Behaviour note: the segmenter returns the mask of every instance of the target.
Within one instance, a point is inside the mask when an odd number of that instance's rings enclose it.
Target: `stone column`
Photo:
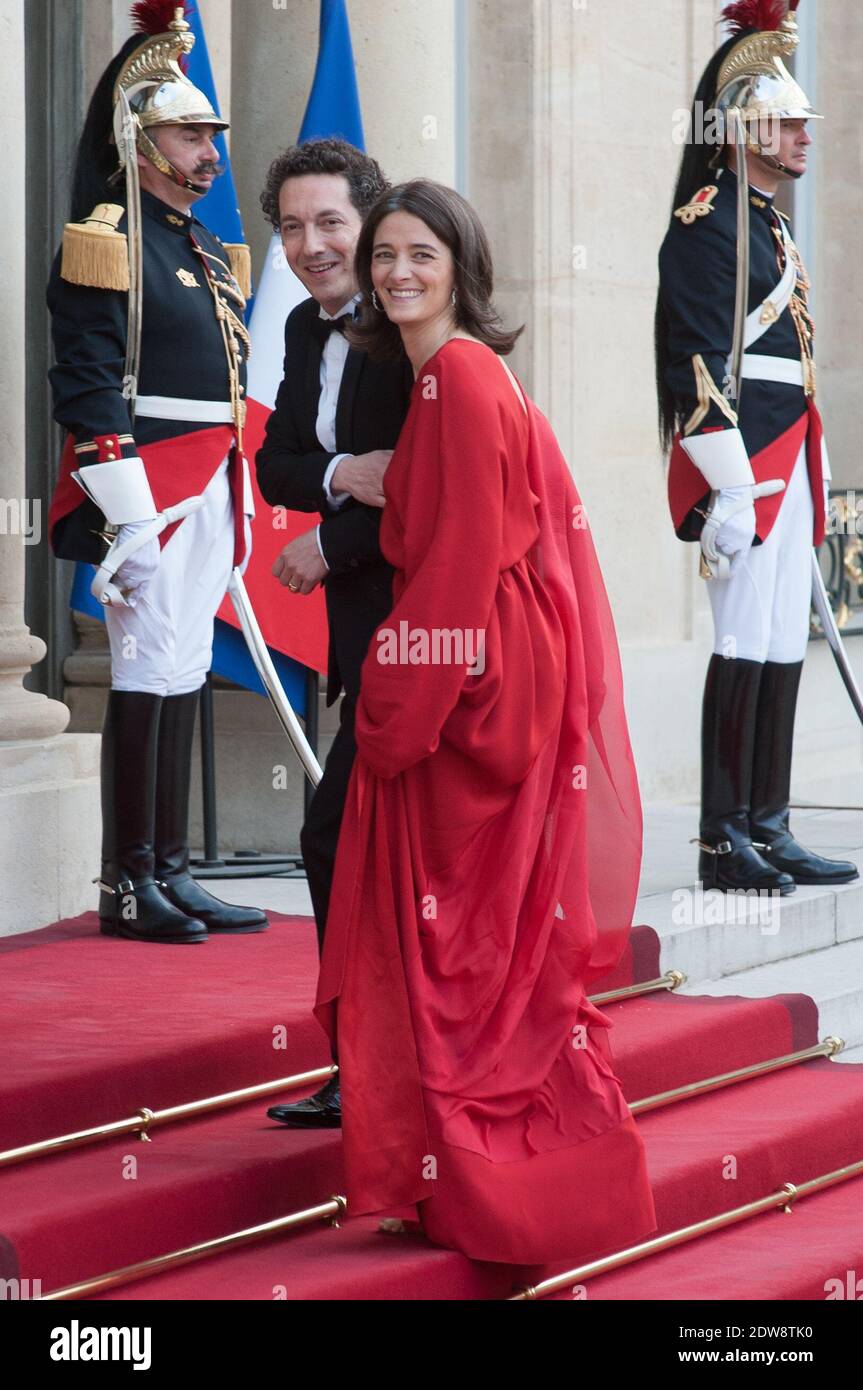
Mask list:
[[[24,621],[25,560],[29,544],[45,543],[47,498],[26,498],[22,424],[25,406],[25,200],[28,192],[25,158],[24,0],[0,0],[0,44],[7,59],[7,91],[0,115],[0,139],[6,170],[6,243],[0,267],[4,312],[0,325],[0,419],[2,426],[0,457],[0,878],[4,888],[0,910],[0,934],[34,929],[69,911],[80,911],[86,904],[84,883],[98,868],[98,859],[89,858],[92,846],[87,824],[98,826],[98,790],[93,741],[59,736],[70,718],[66,705],[26,689],[23,682],[30,668],[45,656],[45,644],[30,632]],[[85,849],[89,862],[65,872],[67,857]],[[76,834],[67,840],[64,833],[83,815]]]

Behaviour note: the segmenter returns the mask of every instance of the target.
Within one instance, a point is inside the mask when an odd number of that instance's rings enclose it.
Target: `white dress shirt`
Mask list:
[[[336,412],[344,369],[349,349],[349,345],[342,332],[334,331],[329,335],[322,354],[320,370],[320,394],[316,424],[316,432],[321,448],[329,452],[336,448]],[[347,491],[334,493],[331,488],[332,477],[341,460],[354,455],[339,452],[331,460],[324,475],[323,486],[327,501],[333,511],[337,511],[350,495]],[[352,311],[361,298],[358,292],[333,316],[320,307],[319,316],[327,321]],[[317,525],[316,534],[318,548],[325,564],[327,564],[320,541],[320,524]]]

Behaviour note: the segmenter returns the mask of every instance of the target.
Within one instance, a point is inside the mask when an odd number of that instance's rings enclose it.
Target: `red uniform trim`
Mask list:
[[[825,523],[822,472],[822,427],[819,411],[812,400],[807,402],[808,408],[790,428],[749,460],[757,483],[779,477],[788,484],[802,443],[806,440],[807,466],[814,509],[813,544],[818,546],[824,538]],[[668,483],[668,500],[674,527],[678,530],[691,510],[710,488],[704,477],[682,448],[679,433],[674,440],[669,464]],[[755,501],[756,535],[762,541],[766,540],[778,515],[785,493],[781,492]]]
[[[205,489],[234,442],[235,436],[232,425],[219,425],[139,447],[157,509],[161,510]],[[72,471],[85,464],[84,459],[76,455],[71,434],[66,441],[61,460],[59,479],[51,501],[48,522],[50,535],[58,522],[73,511],[84,501],[85,495],[72,476]],[[160,543],[164,546],[180,522],[162,532]]]

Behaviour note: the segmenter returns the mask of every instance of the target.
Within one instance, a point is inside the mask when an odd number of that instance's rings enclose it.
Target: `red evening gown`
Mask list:
[[[606,1017],[587,999],[587,987],[620,959],[630,928],[641,857],[641,807],[623,707],[619,654],[603,581],[574,484],[546,419],[529,399],[527,414],[500,359],[480,342],[453,338],[426,362],[415,383],[409,412],[386,475],[380,547],[395,569],[393,612],[374,636],[362,669],[356,724],[357,751],[340,835],[315,1013],[337,1045],[341,1076],[346,1192],[350,1214],[374,1212],[415,1203],[429,1239],[480,1260],[527,1264],[582,1260],[639,1240],[657,1228],[643,1145],[613,1070]],[[485,635],[480,661],[468,644],[459,664],[434,644],[434,632]]]

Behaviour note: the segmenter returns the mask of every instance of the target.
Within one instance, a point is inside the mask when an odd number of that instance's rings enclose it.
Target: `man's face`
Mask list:
[[[184,176],[203,189],[200,198],[209,190],[218,174],[219,162],[219,153],[213,141],[217,128],[210,124],[168,124],[147,129],[147,133],[167,160]],[[170,177],[161,173],[143,156],[139,155],[139,164],[143,169],[153,170],[157,180],[166,180]]]
[[[808,131],[806,119],[787,119],[779,121],[779,145],[778,158],[789,170],[798,175],[806,172],[808,152],[808,148],[812,143],[812,138]]]
[[[812,138],[808,131],[806,119],[781,119],[775,117],[764,119],[757,124],[755,137],[763,153],[771,156],[785,166],[791,176],[800,176],[806,172],[808,146],[812,145]],[[790,175],[782,174],[786,178]]]
[[[309,292],[328,313],[335,314],[356,292],[354,261],[356,245],[362,226],[362,218],[351,201],[347,179],[341,174],[309,174],[285,179],[279,194],[280,234],[286,258],[291,268]]]

